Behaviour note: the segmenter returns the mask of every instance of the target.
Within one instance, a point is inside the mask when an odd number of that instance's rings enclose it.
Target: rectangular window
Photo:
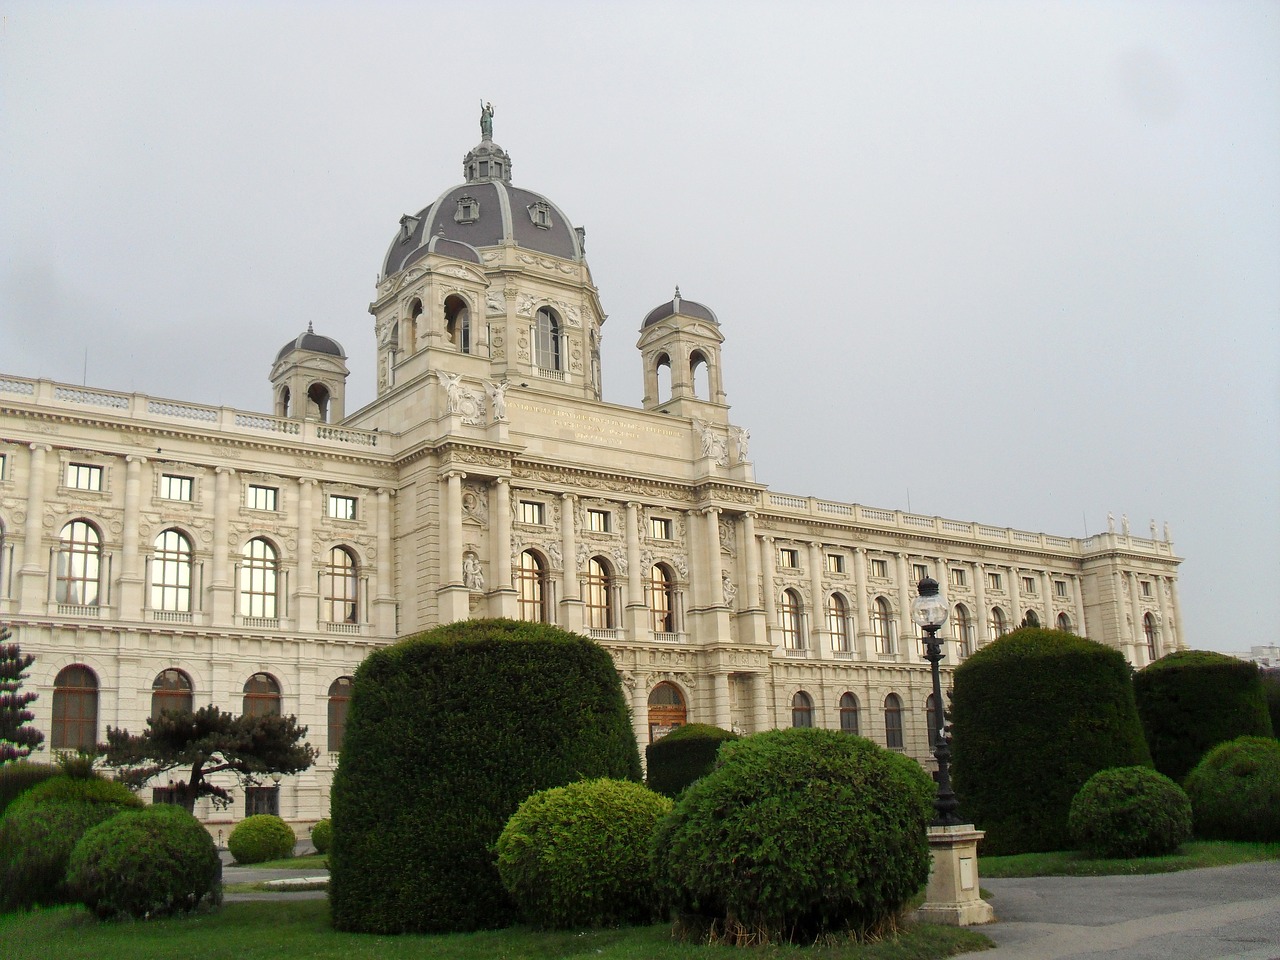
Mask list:
[[[1034,595],[1036,592],[1036,583],[1034,578],[1030,577],[1022,577],[1021,580],[1023,592],[1029,595]]]
[[[1056,597],[1065,598],[1068,596],[1066,581],[1058,580],[1054,583]]]
[[[965,587],[967,584],[967,575],[965,570],[961,568],[952,568],[950,571],[950,582],[953,587]]]
[[[832,573],[843,574],[845,571],[845,556],[838,554],[828,554],[826,558],[828,572]]]
[[[95,491],[102,491],[103,470],[102,466],[72,463],[68,463],[66,471],[66,486],[77,489]]]
[[[355,520],[357,516],[357,499],[351,496],[339,495],[328,495],[328,515],[332,518],[344,520]]]
[[[875,578],[888,578],[888,561],[884,559],[876,559],[874,558],[870,560],[870,575]]]
[[[1152,596],[1151,582],[1147,581],[1140,581],[1141,595],[1148,598]]]
[[[5,454],[0,453],[0,481],[4,480],[6,477],[7,458]]]
[[[786,568],[799,568],[799,554],[798,550],[790,548],[780,548],[780,566]]]
[[[247,495],[247,506],[251,509],[269,511],[278,511],[278,488],[251,484],[248,488]]]
[[[611,528],[611,515],[609,511],[596,509],[588,509],[587,513],[588,523],[588,529],[593,532],[606,533],[610,532]]]
[[[1003,590],[1002,574],[993,572],[987,574],[988,584],[988,588],[992,590]]]
[[[526,524],[542,526],[545,525],[545,504],[535,501],[521,501],[520,503],[520,521]]]
[[[164,499],[190,502],[193,498],[193,491],[194,483],[193,478],[175,475],[162,474],[160,482],[160,497]]]
[[[245,817],[262,814],[279,815],[279,786],[250,786],[245,788]]]
[[[671,518],[651,517],[649,520],[649,530],[650,538],[661,540],[672,540],[673,524]]]
[[[929,568],[923,564],[913,564],[912,570],[913,574],[913,580],[917,583],[929,576]]]

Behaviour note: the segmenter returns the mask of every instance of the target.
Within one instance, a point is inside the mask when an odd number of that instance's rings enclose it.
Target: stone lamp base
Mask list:
[[[916,911],[916,919],[926,922],[958,926],[978,925],[991,922],[995,919],[992,906],[980,898],[977,844],[986,834],[970,824],[955,826],[930,826],[929,841],[932,850],[933,862],[924,904]]]

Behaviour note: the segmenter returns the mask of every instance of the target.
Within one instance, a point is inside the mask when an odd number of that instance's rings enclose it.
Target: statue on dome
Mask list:
[[[483,141],[491,141],[493,132],[493,123],[494,109],[492,104],[482,100],[482,106],[480,119],[480,123]]]

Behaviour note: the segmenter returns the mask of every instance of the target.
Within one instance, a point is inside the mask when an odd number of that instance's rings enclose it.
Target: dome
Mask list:
[[[310,322],[306,331],[282,347],[275,358],[277,363],[290,352],[296,350],[302,350],[339,357],[345,359],[346,353],[337,341],[325,336],[315,334]]]
[[[682,298],[678,286],[672,300],[655,308],[648,313],[642,323],[642,330],[654,325],[667,318],[677,314],[688,317],[705,320],[719,326],[718,318],[710,308],[698,302]]]

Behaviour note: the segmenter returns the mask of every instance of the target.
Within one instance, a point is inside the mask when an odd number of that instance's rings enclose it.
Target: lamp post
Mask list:
[[[958,813],[958,802],[951,787],[949,772],[950,751],[948,738],[945,731],[945,714],[942,697],[939,665],[944,656],[942,649],[943,640],[937,636],[938,631],[948,620],[950,609],[949,603],[941,593],[937,581],[927,576],[918,583],[918,593],[912,604],[911,615],[913,622],[925,632],[925,658],[931,665],[935,712],[936,741],[933,745],[938,771],[937,795],[934,803],[936,815],[933,821],[934,826],[956,826],[964,823]]]

